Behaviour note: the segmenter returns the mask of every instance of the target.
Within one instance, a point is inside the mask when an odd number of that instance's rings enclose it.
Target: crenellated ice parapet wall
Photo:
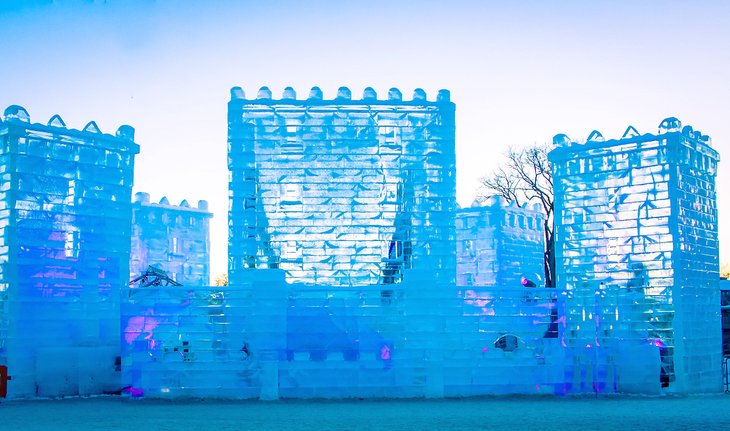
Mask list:
[[[581,331],[590,331],[583,339],[593,339],[593,330],[586,315],[597,318],[605,313],[619,315],[644,327],[645,344],[660,346],[660,364],[664,389],[679,392],[716,391],[720,389],[720,337],[717,214],[715,180],[719,155],[712,147],[710,138],[673,118],[662,120],[657,134],[641,134],[631,125],[620,139],[607,140],[597,131],[592,132],[585,143],[575,143],[565,135],[555,135],[556,148],[548,155],[554,166],[557,286],[568,290],[570,297],[566,312],[566,331],[579,339]],[[595,295],[616,289],[635,296],[629,307],[599,310],[593,307]]]
[[[504,198],[494,197],[484,202],[475,201],[470,208],[458,208],[456,214],[456,228],[457,286],[488,286],[521,287],[521,281],[523,277],[540,285],[543,276],[544,234],[545,216],[540,206],[536,204],[520,207],[514,202],[508,204]]]
[[[287,88],[278,101],[267,87],[261,87],[255,99],[246,99],[243,90],[234,86],[228,108],[230,189],[229,274],[231,284],[247,284],[252,269],[283,271],[287,281],[326,286],[392,285],[402,282],[412,270],[427,270],[432,284],[454,283],[455,273],[455,239],[453,214],[455,206],[454,106],[446,90],[440,91],[436,101],[428,102],[425,92],[417,88],[411,101],[403,101],[401,92],[394,88],[389,90],[387,100],[378,100],[374,89],[366,88],[362,100],[353,100],[349,89],[341,87],[333,100],[325,100],[319,87],[313,87],[307,99],[298,100],[293,89]]]
[[[446,90],[441,90],[437,93],[436,100],[432,102],[428,101],[427,93],[422,89],[416,87],[410,100],[404,100],[402,92],[397,88],[390,88],[385,99],[379,99],[375,90],[371,87],[365,87],[361,99],[353,99],[351,90],[347,87],[339,87],[334,99],[325,99],[323,91],[318,86],[312,87],[306,98],[298,100],[296,92],[292,87],[286,87],[283,91],[280,99],[275,99],[271,90],[264,85],[258,91],[255,98],[247,98],[244,90],[240,87],[232,87],[231,92],[231,101],[239,100],[250,102],[254,101],[265,104],[270,103],[276,104],[281,102],[305,104],[329,104],[333,102],[346,104],[350,103],[359,104],[364,102],[368,104],[411,104],[416,105],[450,103],[450,92]]]
[[[130,260],[130,279],[139,275],[147,269],[148,265],[152,265],[165,271],[171,278],[186,286],[202,286],[210,284],[210,235],[209,220],[213,216],[208,210],[208,202],[204,200],[198,201],[197,207],[191,207],[187,200],[183,200],[179,205],[171,205],[166,197],[161,198],[159,203],[151,203],[149,193],[137,192],[133,203],[131,255]]]
[[[131,200],[134,159],[140,148],[134,141],[134,128],[121,125],[115,135],[103,134],[93,120],[81,130],[69,129],[59,115],[55,115],[45,124],[31,123],[28,111],[14,104],[6,109],[0,121],[0,166],[2,173],[0,189],[0,237],[3,243],[0,253],[0,362],[8,367],[12,376],[8,395],[14,398],[97,394],[119,390],[119,289],[128,283],[130,246]]]

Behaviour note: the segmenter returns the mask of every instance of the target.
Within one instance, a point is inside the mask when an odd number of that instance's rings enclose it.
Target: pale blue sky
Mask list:
[[[226,271],[227,212],[226,111],[230,87],[240,85],[250,94],[265,84],[277,95],[289,84],[303,97],[316,84],[331,98],[339,86],[347,85],[358,97],[368,85],[384,96],[390,87],[398,87],[409,97],[415,87],[423,87],[432,99],[439,88],[448,88],[457,107],[457,198],[463,206],[473,201],[479,178],[490,170],[507,147],[547,142],[558,132],[583,140],[596,128],[608,138],[619,137],[630,123],[642,133],[655,132],[662,118],[674,116],[711,136],[718,152],[730,155],[730,113],[725,102],[730,99],[730,2],[710,1],[542,1],[270,1],[208,2],[195,1],[0,1],[0,109],[15,103],[28,108],[32,121],[44,123],[57,112],[71,128],[81,128],[90,120],[96,120],[103,132],[113,133],[120,124],[133,125],[140,148],[135,176],[135,191],[150,192],[154,201],[166,195],[172,203],[207,199],[215,215],[212,226],[212,273]],[[722,162],[717,184],[720,219],[730,216],[730,175]],[[720,223],[721,259],[730,262],[730,241],[727,223]]]

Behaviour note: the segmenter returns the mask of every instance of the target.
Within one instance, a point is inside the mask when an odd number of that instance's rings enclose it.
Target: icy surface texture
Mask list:
[[[401,283],[414,268],[431,271],[431,283],[453,283],[455,276],[455,237],[453,213],[455,204],[454,104],[450,102],[448,91],[442,90],[435,101],[428,101],[423,90],[415,90],[412,100],[404,101],[399,90],[391,89],[386,100],[378,99],[373,89],[366,89],[361,100],[353,100],[349,89],[341,87],[334,100],[323,100],[322,92],[315,86],[306,100],[297,99],[293,89],[287,87],[281,100],[272,99],[269,89],[262,86],[255,99],[247,99],[240,88],[234,87],[228,109],[230,189],[229,274],[231,284],[241,286],[248,282],[252,269],[282,269],[287,282],[326,286],[360,286]]]
[[[662,347],[658,340],[647,341],[648,325],[644,316],[650,303],[614,285],[592,293],[541,288],[484,287],[478,291],[462,288],[416,289],[427,284],[429,273],[417,274],[386,292],[379,286],[321,288],[286,282],[283,270],[255,270],[247,287],[150,288],[130,289],[122,307],[122,384],[133,397],[309,398],[470,396],[487,394],[660,393]]]
[[[447,296],[415,289],[406,282],[393,288],[386,297],[378,286],[327,289],[287,283],[283,270],[257,270],[249,288],[156,288],[130,289],[129,298],[123,305],[123,382],[132,396],[161,397],[209,396],[233,398],[326,397],[434,397],[508,393],[566,393],[564,355],[557,333],[556,310],[557,292],[553,289],[505,289],[466,299],[452,287]],[[428,280],[413,276],[414,283],[422,284]]]
[[[68,129],[58,114],[51,118],[47,125],[31,124],[29,115],[21,106],[11,106],[5,110],[0,126],[0,165],[2,169],[0,192],[0,237],[3,243],[0,252],[0,363],[7,364],[13,379],[8,383],[11,397],[54,396],[100,393],[118,388],[119,364],[115,362],[119,355],[119,288],[127,284],[130,246],[131,197],[134,157],[140,149],[133,141],[135,129],[122,125],[114,136],[101,133],[93,120],[81,130]]]
[[[165,196],[157,203],[151,203],[149,194],[140,192],[135,194],[135,199],[132,208],[132,236],[130,266],[130,280],[147,270],[148,264],[164,270],[171,278],[184,285],[201,286],[210,284],[210,246],[209,219],[213,216],[208,210],[207,201],[199,201],[197,207],[191,207],[185,199],[177,206],[171,205]]]
[[[582,332],[588,340],[592,328],[588,321],[612,314],[610,307],[601,307],[598,298],[610,297],[617,289],[635,297],[631,302],[615,307],[616,318],[644,334],[643,344],[659,345],[663,384],[673,392],[719,391],[721,346],[720,334],[717,218],[715,184],[718,153],[711,147],[709,138],[688,126],[683,128],[677,118],[668,118],[661,123],[658,134],[640,135],[630,126],[621,139],[605,141],[599,132],[593,132],[585,144],[574,143],[564,135],[555,136],[557,148],[550,153],[555,184],[557,284],[571,295],[566,312],[566,334],[580,340]],[[591,314],[589,304],[595,301],[597,309]],[[624,349],[631,343],[622,343]]]
[[[483,204],[475,201],[472,207],[458,209],[456,215],[456,228],[457,286],[488,286],[521,287],[522,277],[541,285],[543,270],[544,238],[544,223],[545,217],[539,206],[533,206],[520,208],[499,198],[493,198]]]

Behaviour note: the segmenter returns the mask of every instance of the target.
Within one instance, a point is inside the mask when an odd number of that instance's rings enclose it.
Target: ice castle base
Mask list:
[[[600,292],[591,300],[572,298],[564,291],[543,288],[523,289],[491,288],[477,291],[461,287],[430,285],[413,273],[408,284],[354,288],[332,288],[287,284],[277,270],[257,270],[247,286],[187,288],[131,289],[122,303],[122,383],[130,395],[157,398],[203,397],[239,399],[318,398],[358,398],[455,397],[497,394],[658,393],[674,389],[661,387],[660,347],[652,343],[630,309],[636,301],[617,292]],[[565,331],[566,315],[585,319],[581,330]],[[594,310],[606,310],[598,319]]]

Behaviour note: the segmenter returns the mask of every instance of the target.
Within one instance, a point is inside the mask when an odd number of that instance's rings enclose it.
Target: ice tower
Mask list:
[[[287,88],[280,99],[273,99],[270,89],[262,86],[255,98],[247,99],[240,87],[234,87],[228,109],[230,189],[229,277],[232,285],[249,283],[252,270],[277,269],[282,271],[287,283],[332,286],[361,286],[398,284],[415,271],[432,285],[455,282],[455,237],[453,214],[455,202],[454,107],[447,90],[440,91],[436,101],[428,101],[424,90],[416,89],[411,100],[404,100],[399,89],[390,89],[386,99],[378,99],[373,88],[365,89],[362,99],[352,99],[349,88],[340,87],[334,100],[324,100],[321,89],[314,87],[306,99],[298,99],[293,89]]]
[[[458,209],[456,214],[457,260],[457,286],[483,286],[520,287],[522,276],[539,284],[543,277],[544,233],[543,225],[545,216],[538,205],[519,207],[515,203],[507,204],[503,198],[495,197],[482,204],[477,201],[470,207]]]
[[[176,281],[187,286],[202,286],[210,284],[210,248],[209,219],[213,216],[208,210],[208,203],[204,200],[199,201],[197,207],[193,207],[184,199],[179,206],[171,205],[165,196],[157,203],[151,203],[149,194],[140,192],[135,194],[135,199],[132,208],[132,239],[130,269],[130,278],[140,275],[150,265],[160,268]]]
[[[9,386],[9,397],[20,397],[94,394],[118,390],[120,329],[119,324],[119,287],[126,285],[129,271],[131,203],[134,157],[140,150],[134,142],[134,128],[122,125],[114,136],[102,133],[92,120],[81,130],[69,129],[57,114],[45,124],[31,124],[27,111],[19,106],[9,106],[0,120],[0,163],[2,170],[0,193],[0,263],[0,363],[7,364],[13,378]]]
[[[565,334],[574,340],[583,340],[592,362],[599,357],[599,346],[615,345],[614,353],[605,357],[604,371],[610,372],[614,358],[620,367],[643,363],[642,369],[616,371],[620,375],[649,371],[656,375],[645,381],[675,392],[717,391],[720,387],[721,334],[720,330],[717,217],[715,178],[719,158],[708,137],[672,117],[660,123],[658,134],[640,134],[630,126],[619,140],[605,140],[599,132],[593,132],[584,144],[573,143],[566,135],[557,135],[554,140],[557,147],[550,154],[554,174],[555,190],[557,288],[566,288],[568,295]],[[643,386],[641,392],[652,392],[652,387]]]

